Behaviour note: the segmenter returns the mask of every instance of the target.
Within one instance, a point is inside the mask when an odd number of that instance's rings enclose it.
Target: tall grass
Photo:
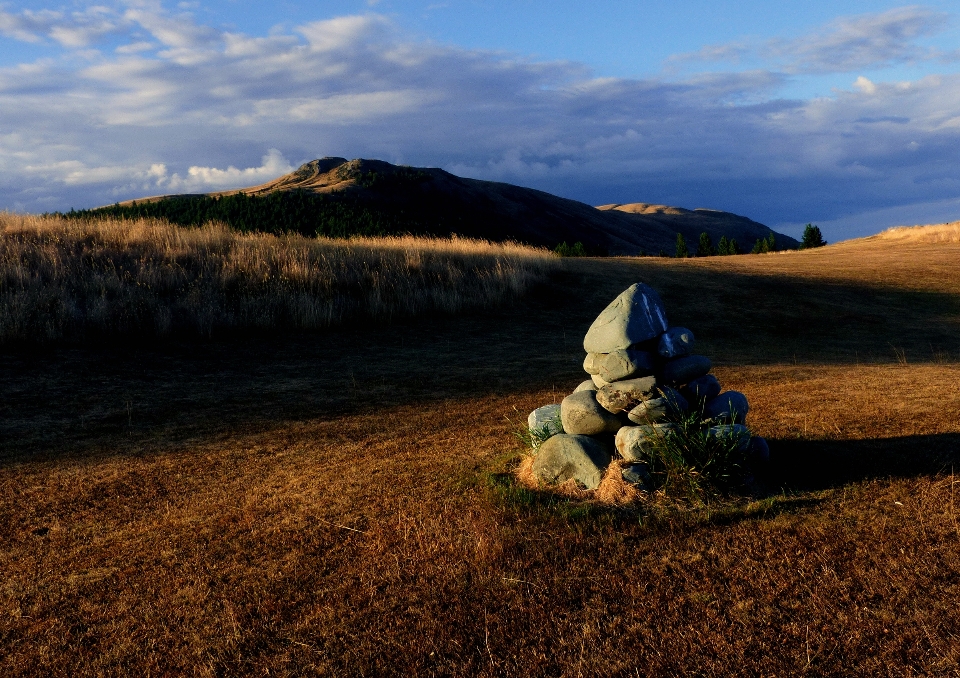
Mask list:
[[[176,332],[208,336],[219,330],[237,328],[324,328],[352,319],[384,320],[430,312],[448,312],[495,305],[518,296],[559,262],[552,253],[518,245],[461,239],[437,239],[407,236],[343,240],[237,233],[218,223],[188,229],[157,220],[126,221],[111,219],[70,220],[49,216],[28,216],[0,213],[0,343],[46,341],[94,336],[127,335],[161,336]]]

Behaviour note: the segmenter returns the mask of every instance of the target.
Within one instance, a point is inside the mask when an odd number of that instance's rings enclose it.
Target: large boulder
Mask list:
[[[697,403],[703,401],[708,401],[717,397],[721,391],[721,386],[719,381],[714,375],[708,374],[691,381],[679,391],[690,403]]]
[[[610,455],[601,443],[589,436],[560,434],[552,437],[543,443],[533,465],[533,473],[540,481],[551,484],[561,483],[572,478],[586,488],[591,490],[597,488],[611,459]]]
[[[665,358],[672,358],[689,355],[692,349],[694,342],[694,335],[689,329],[682,327],[673,327],[664,332],[660,337],[658,347],[658,351],[659,355]]]
[[[749,409],[748,401],[745,395],[737,391],[728,391],[707,402],[704,408],[704,418],[713,420],[718,423],[743,424]]]
[[[659,379],[662,383],[671,384],[685,384],[708,373],[712,366],[710,359],[705,356],[697,355],[692,355],[672,359],[663,364],[658,374]]]
[[[571,394],[562,400],[560,407],[561,418],[564,431],[569,434],[590,435],[605,433],[615,433],[623,424],[618,417],[601,407],[596,398],[596,392],[587,390]]]
[[[619,454],[627,461],[643,461],[651,453],[662,440],[675,432],[675,427],[670,424],[654,424],[639,426],[625,426],[618,431],[615,440],[615,446]]]
[[[630,378],[652,375],[654,371],[654,356],[649,352],[631,349],[619,349],[605,355],[599,362],[599,369],[598,373],[606,382],[613,382]]]
[[[632,409],[641,402],[652,398],[657,384],[656,378],[652,376],[620,381],[604,385],[597,392],[596,398],[600,405],[608,411],[614,414]]]
[[[659,296],[652,288],[642,283],[636,283],[622,293],[602,311],[589,328],[584,339],[584,350],[589,353],[608,353],[634,345],[655,338],[668,329],[665,309]]]

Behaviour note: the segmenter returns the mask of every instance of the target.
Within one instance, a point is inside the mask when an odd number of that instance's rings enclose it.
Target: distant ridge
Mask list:
[[[677,233],[682,233],[693,250],[702,231],[708,233],[715,244],[722,236],[735,239],[747,252],[758,238],[767,238],[772,230],[767,226],[738,215],[715,210],[682,208],[644,203],[613,204],[596,207],[533,189],[510,184],[458,177],[441,169],[398,166],[380,160],[325,157],[308,162],[290,173],[258,186],[206,194],[210,198],[241,195],[261,197],[293,192],[323,196],[322,208],[336,204],[340,214],[362,213],[367,222],[387,225],[383,229],[445,236],[452,233],[497,241],[514,240],[552,248],[562,242],[583,242],[588,252],[619,255],[656,254],[661,250],[673,255]],[[154,197],[121,203],[121,207],[177,199],[182,200],[200,197],[193,194]],[[783,234],[775,233],[778,249],[798,247],[799,242]]]

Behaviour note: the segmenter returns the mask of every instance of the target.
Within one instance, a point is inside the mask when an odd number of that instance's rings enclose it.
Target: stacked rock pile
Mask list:
[[[669,326],[660,296],[646,284],[636,283],[619,295],[593,322],[584,339],[585,359],[582,367],[591,376],[560,403],[537,408],[528,416],[528,426],[536,445],[533,472],[539,481],[553,484],[572,479],[585,489],[596,489],[613,459],[618,456],[627,462],[622,469],[623,480],[647,490],[651,482],[645,462],[654,447],[677,430],[671,420],[695,411],[708,435],[732,440],[738,450],[760,462],[770,454],[763,438],[752,437],[744,422],[749,408],[746,397],[738,391],[722,391],[719,380],[711,373],[711,359],[692,353],[695,335],[687,328]]]

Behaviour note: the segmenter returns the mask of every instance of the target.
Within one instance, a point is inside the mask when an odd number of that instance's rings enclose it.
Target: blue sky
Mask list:
[[[873,233],[892,225],[960,220],[960,17],[955,2],[902,3],[804,2],[642,2],[349,0],[313,3],[233,1],[172,3],[153,0],[53,3],[0,1],[0,209],[34,212],[89,207],[144,195],[215,190],[260,183],[319,156],[371,157],[415,165],[438,166],[461,175],[527,185],[594,204],[641,201],[730,210],[797,236],[805,222],[819,223],[830,240]]]

